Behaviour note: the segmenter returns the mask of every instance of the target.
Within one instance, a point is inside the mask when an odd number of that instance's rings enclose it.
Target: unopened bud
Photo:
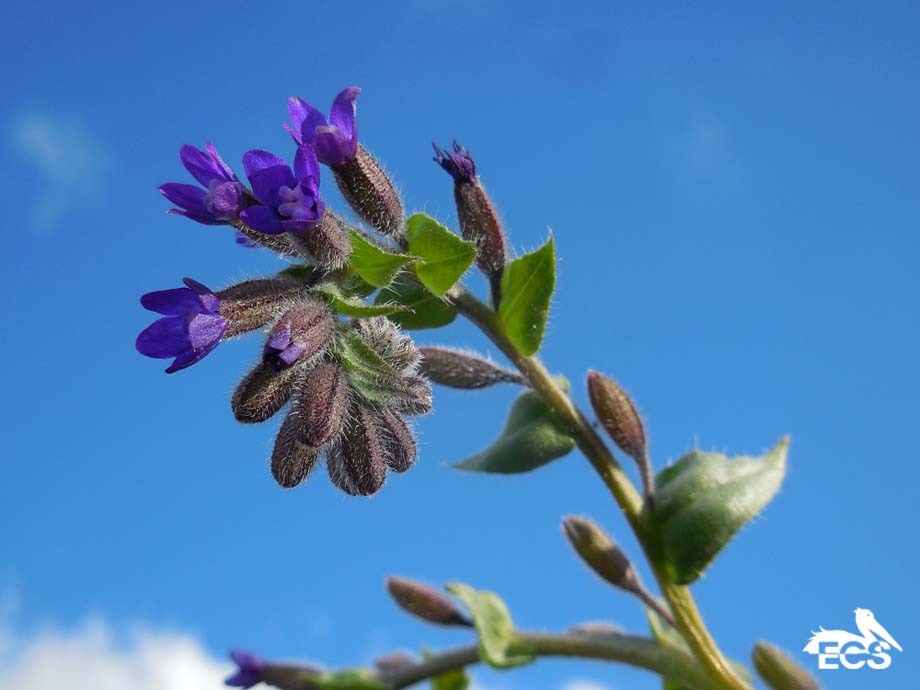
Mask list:
[[[354,405],[352,414],[353,419],[349,429],[341,436],[337,444],[328,449],[327,466],[333,484],[350,495],[374,495],[385,483],[387,467],[385,449],[381,435],[372,412],[361,405]]]
[[[269,686],[277,688],[285,688],[285,690],[318,690],[321,685],[315,681],[326,672],[323,667],[317,665],[300,663],[266,662],[261,674],[262,682]]]
[[[386,455],[386,461],[389,467],[397,472],[406,472],[414,463],[417,456],[417,447],[414,435],[408,425],[399,415],[384,407],[379,414],[379,425],[382,433]]]
[[[752,661],[758,673],[766,684],[773,690],[820,690],[819,685],[810,675],[791,658],[773,645],[763,641],[755,643],[752,654]]]
[[[287,403],[302,372],[295,368],[291,368],[279,371],[261,362],[250,371],[237,387],[231,399],[231,406],[236,419],[243,423],[261,423],[270,418]]]
[[[251,243],[249,246],[258,245],[272,250],[283,256],[293,256],[299,253],[289,240],[288,234],[269,234],[256,231],[243,224],[241,220],[234,224],[240,234]],[[238,244],[242,244],[239,237],[237,237]]]
[[[590,621],[577,624],[568,629],[571,634],[601,637],[610,637],[623,635],[623,629],[610,623],[602,621]]]
[[[454,141],[452,151],[443,151],[434,143],[435,159],[455,180],[454,192],[460,226],[463,239],[475,242],[477,246],[476,265],[489,279],[496,308],[500,297],[500,283],[507,257],[506,241],[501,222],[490,198],[477,176],[475,163],[470,153]]]
[[[279,312],[291,299],[303,294],[303,287],[293,282],[279,279],[258,279],[240,283],[215,293],[220,300],[219,314],[228,321],[228,328],[223,337],[227,338],[264,327],[277,317]]]
[[[290,235],[290,243],[297,248],[298,252],[314,262],[318,267],[326,271],[333,271],[341,268],[346,265],[351,252],[351,247],[347,225],[337,216],[326,208],[319,225],[310,230]]]
[[[331,341],[335,325],[335,317],[326,304],[318,301],[310,301],[291,308],[273,326],[263,351],[263,361],[279,370],[290,367],[297,361],[308,362],[322,353]]]
[[[309,446],[317,448],[333,441],[341,431],[347,410],[348,390],[345,374],[339,365],[332,363],[322,363],[308,373],[299,393],[296,405],[298,416],[298,437],[300,441]]]
[[[603,530],[586,518],[571,515],[563,520],[563,532],[581,558],[601,577],[614,586],[637,594],[643,589],[639,581],[638,576],[631,562]]]
[[[297,412],[290,412],[279,430],[275,443],[271,459],[271,471],[278,484],[284,488],[292,488],[297,486],[307,478],[315,465],[320,453],[319,449],[305,446],[298,441],[297,436],[300,425]]]
[[[452,601],[435,589],[415,580],[399,577],[391,576],[386,579],[386,585],[390,594],[399,606],[405,611],[421,619],[435,624],[448,625],[470,626],[472,622]]]
[[[408,415],[415,416],[428,414],[432,409],[432,392],[430,383],[426,379],[419,377],[409,376],[401,378],[393,387],[394,395],[389,404],[394,411]]]
[[[419,372],[429,378],[434,383],[460,389],[478,389],[505,382],[527,385],[526,379],[516,372],[505,369],[480,356],[450,348],[434,346],[419,347],[422,357]]]
[[[386,317],[371,317],[373,318],[355,319],[350,323],[362,340],[383,359],[391,366],[402,374],[410,375],[416,372],[420,359],[420,353],[410,336],[402,332],[396,324]]]
[[[646,496],[650,496],[653,491],[653,481],[650,462],[647,453],[646,436],[642,420],[629,396],[617,383],[596,371],[590,370],[588,374],[588,390],[591,403],[600,423],[620,449],[636,461],[641,473]]]
[[[376,160],[359,144],[355,155],[343,165],[332,168],[341,193],[348,203],[360,217],[381,233],[398,239],[404,234],[404,213],[402,201],[393,183]]]
[[[377,670],[382,673],[388,673],[409,667],[414,666],[417,662],[416,658],[405,652],[399,651],[395,651],[382,656],[374,660],[374,664]]]

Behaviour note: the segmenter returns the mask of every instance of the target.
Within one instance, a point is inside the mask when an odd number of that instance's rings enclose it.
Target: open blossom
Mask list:
[[[348,87],[339,93],[334,100],[329,115],[328,121],[322,113],[299,97],[290,97],[288,105],[293,127],[285,123],[286,128],[298,144],[312,145],[320,162],[331,167],[342,167],[357,153],[358,144],[356,118],[356,100],[361,91],[359,87]]]
[[[474,183],[476,179],[476,168],[474,160],[467,150],[454,141],[452,146],[453,150],[442,150],[437,144],[433,143],[435,154],[434,160],[458,182]]]
[[[220,300],[213,292],[203,285],[189,278],[184,278],[185,287],[148,293],[142,296],[141,303],[146,309],[165,315],[143,330],[136,340],[136,348],[140,353],[149,357],[164,359],[175,358],[172,364],[166,369],[166,373],[173,373],[190,366],[203,358],[217,346],[227,330],[229,322],[219,314]]]
[[[227,223],[237,218],[244,204],[243,188],[236,175],[220,157],[212,144],[208,143],[205,152],[190,145],[183,145],[180,150],[180,159],[185,167],[201,186],[179,183],[166,183],[159,188],[160,193],[178,207],[169,212],[185,216],[200,223],[214,225]]]
[[[252,150],[243,155],[244,170],[252,186],[254,196],[262,205],[249,206],[239,216],[245,224],[253,229],[267,234],[300,233],[310,230],[320,223],[324,209],[324,202],[319,192],[320,172],[316,155],[310,146],[299,146],[294,161],[293,172],[287,163],[273,154],[263,150]]]

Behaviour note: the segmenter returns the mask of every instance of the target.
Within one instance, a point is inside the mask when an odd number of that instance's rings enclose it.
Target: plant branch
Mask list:
[[[538,358],[521,355],[512,344],[498,315],[463,286],[458,284],[447,295],[458,311],[480,329],[517,367],[556,415],[612,494],[642,546],[662,591],[673,611],[677,626],[696,657],[722,690],[750,690],[749,686],[735,673],[706,628],[689,590],[685,587],[673,584],[664,570],[657,547],[643,521],[643,499],[594,427],[559,386]]]

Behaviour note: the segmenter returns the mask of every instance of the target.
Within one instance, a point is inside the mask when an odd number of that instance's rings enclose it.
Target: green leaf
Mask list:
[[[476,255],[476,246],[474,242],[464,241],[428,215],[421,213],[416,213],[408,219],[406,234],[409,245],[409,252],[420,259],[415,268],[416,274],[421,282],[436,296],[441,297],[459,280],[472,263]]]
[[[457,313],[453,305],[434,295],[417,283],[406,281],[397,281],[379,293],[375,301],[376,304],[402,305],[406,310],[395,313],[389,318],[405,329],[414,330],[436,328],[444,326],[452,322],[456,317]]]
[[[299,282],[306,282],[314,275],[314,269],[310,266],[298,264],[294,264],[284,269],[277,273],[276,277],[284,279],[293,280]]]
[[[387,287],[396,275],[407,262],[411,261],[413,257],[401,254],[391,253],[384,250],[371,242],[360,233],[354,230],[350,232],[352,248],[350,263],[352,269],[369,284],[379,288]]]
[[[354,669],[344,669],[331,672],[311,679],[309,683],[322,690],[387,690],[388,686],[379,680],[367,669],[358,668]]]
[[[522,393],[513,404],[501,435],[490,447],[468,459],[453,466],[459,469],[482,472],[510,474],[528,472],[567,454],[574,448],[575,441],[559,427],[552,412],[536,392],[529,390]]]
[[[516,642],[514,634],[514,626],[507,606],[495,593],[487,591],[478,591],[463,583],[453,583],[446,586],[446,590],[461,600],[471,611],[478,637],[480,656],[485,663],[495,668],[508,668],[528,663],[534,659],[533,655]]]
[[[337,357],[349,373],[349,384],[367,400],[384,406],[403,390],[399,386],[401,379],[400,374],[369,346],[352,329],[341,329],[335,339],[335,348]]]
[[[777,492],[784,478],[788,440],[784,438],[762,458],[740,457],[730,460],[722,454],[695,450],[685,455],[673,465],[662,470],[657,476],[653,520],[660,532],[664,546],[668,572],[673,582],[686,585],[696,580],[715,557],[741,527],[762,510]]]
[[[432,690],[468,690],[470,683],[470,679],[464,668],[460,667],[446,672],[433,677],[431,680],[431,686]]]
[[[501,300],[499,308],[499,315],[504,324],[509,338],[519,352],[527,356],[533,355],[539,350],[544,334],[555,283],[555,264],[554,241],[552,235],[540,249],[509,262],[504,271],[501,283]]]
[[[375,304],[371,305],[366,303],[356,296],[346,295],[339,287],[332,283],[323,283],[311,288],[313,292],[318,293],[327,299],[332,307],[340,314],[358,318],[364,318],[376,316],[389,316],[406,311],[410,308],[403,305],[378,300]]]

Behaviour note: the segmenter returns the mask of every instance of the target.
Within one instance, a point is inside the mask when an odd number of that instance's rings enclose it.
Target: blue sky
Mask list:
[[[213,141],[234,166],[249,147],[289,154],[284,100],[293,93],[325,105],[343,85],[360,84],[360,136],[396,177],[408,206],[455,224],[450,179],[431,162],[430,141],[457,138],[471,150],[520,251],[538,246],[552,226],[561,259],[544,359],[574,381],[579,401],[589,366],[615,376],[633,393],[647,419],[654,461],[661,466],[695,446],[736,454],[760,452],[788,432],[793,439],[786,485],[769,509],[730,546],[695,591],[713,632],[730,654],[744,659],[758,637],[798,651],[816,626],[852,628],[854,607],[870,607],[906,650],[884,672],[822,672],[826,688],[910,687],[918,672],[917,525],[920,472],[914,459],[920,392],[918,297],[920,124],[918,6],[914,3],[771,3],[741,8],[736,3],[567,3],[430,0],[396,3],[74,3],[6,1],[0,11],[0,64],[4,64],[0,143],[7,234],[0,265],[10,295],[4,302],[3,479],[0,490],[0,689],[43,687],[34,670],[58,664],[78,681],[91,659],[118,659],[122,681],[144,689],[211,687],[226,648],[243,645],[265,655],[351,664],[388,650],[457,644],[463,633],[433,631],[399,614],[385,596],[382,578],[392,572],[438,583],[458,579],[502,593],[521,626],[557,629],[591,618],[645,630],[635,602],[599,584],[571,555],[559,532],[560,516],[580,512],[596,518],[634,554],[635,545],[585,460],[574,454],[532,475],[502,478],[464,475],[445,466],[490,442],[515,392],[436,392],[437,413],[421,421],[422,460],[372,500],[348,500],[320,474],[297,492],[277,490],[266,468],[274,428],[238,427],[229,412],[228,395],[259,349],[255,337],[229,343],[192,369],[171,376],[133,350],[134,337],[151,319],[136,301],[142,292],[174,286],[186,274],[215,287],[280,269],[271,254],[237,248],[230,232],[167,216],[157,185],[187,179],[176,157],[180,144]],[[561,689],[590,678],[610,690],[657,688],[654,677],[628,669],[571,662],[543,662],[511,674],[477,672],[481,684],[493,690]],[[457,324],[418,340],[490,349],[468,326]],[[180,679],[130,670],[150,658],[180,669],[195,668]]]

